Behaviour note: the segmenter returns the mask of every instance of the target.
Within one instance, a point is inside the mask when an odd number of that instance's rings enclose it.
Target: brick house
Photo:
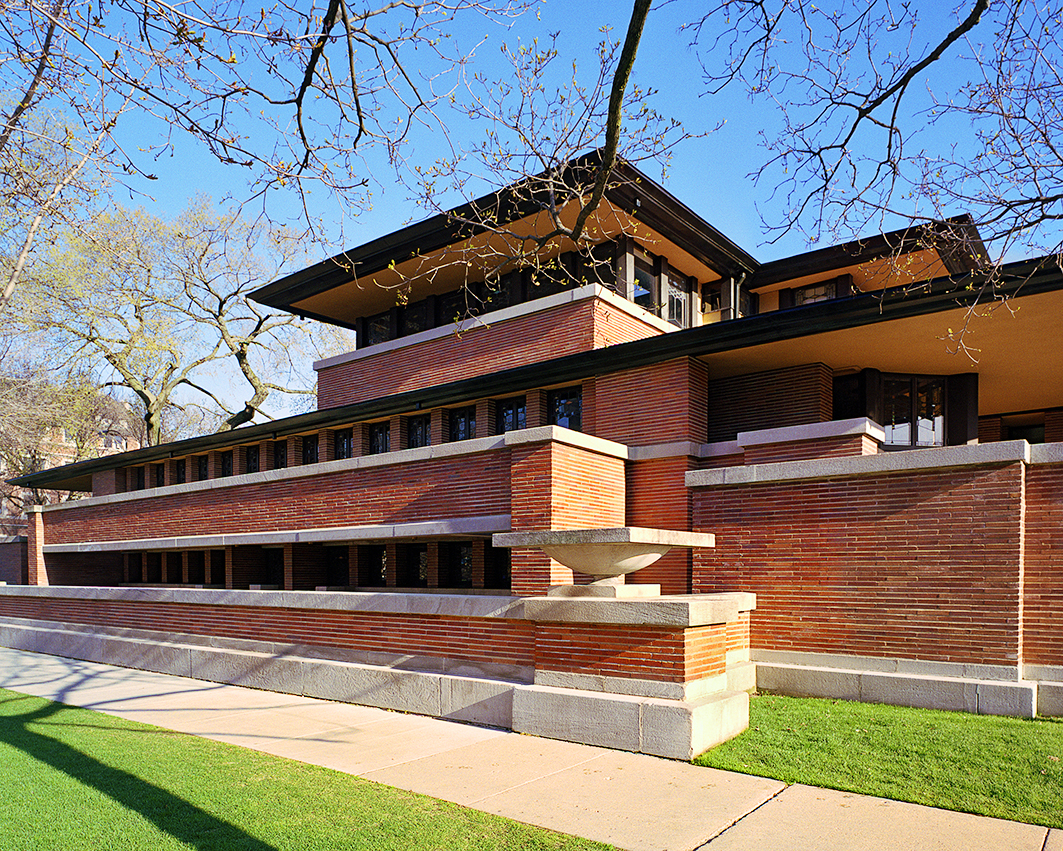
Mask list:
[[[539,268],[504,268],[492,236],[445,215],[429,219],[272,283],[254,294],[263,304],[358,330],[358,349],[318,363],[318,409],[312,413],[45,471],[18,483],[91,492],[91,496],[30,515],[29,586],[0,592],[0,643],[92,657],[136,637],[138,664],[210,678],[222,651],[270,656],[269,684],[285,677],[279,656],[405,671],[402,688],[437,677],[428,705],[391,693],[381,704],[682,757],[713,739],[688,734],[681,747],[653,745],[653,720],[667,701],[702,707],[710,680],[734,694],[757,682],[762,689],[1010,714],[1063,714],[1063,570],[1058,559],[1063,492],[1063,278],[1056,266],[1034,260],[1004,267],[997,291],[1011,299],[982,305],[963,338],[978,360],[950,353],[946,338],[967,323],[981,252],[976,231],[962,219],[914,235],[892,233],[762,264],[644,175],[627,165],[594,220],[595,250],[581,253],[559,243]],[[674,550],[627,581],[660,585],[666,601],[686,600],[674,622],[638,603],[575,622],[540,604],[548,587],[587,581],[537,550],[493,546],[498,533],[626,526],[714,532],[714,549]],[[558,732],[544,718],[601,712],[620,733]],[[701,594],[729,602],[724,616],[690,615]],[[532,233],[540,212],[518,206],[509,217]],[[177,662],[150,640],[190,647]],[[343,698],[374,702],[363,682]],[[242,682],[268,683],[249,661]]]

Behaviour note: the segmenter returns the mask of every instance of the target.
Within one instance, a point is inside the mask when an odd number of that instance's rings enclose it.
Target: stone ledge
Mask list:
[[[629,451],[626,445],[556,425],[549,425],[504,433],[505,445],[509,447],[525,444],[553,442],[567,445],[623,460],[628,460]]]
[[[623,599],[616,600],[589,598],[528,598],[523,601],[526,620],[541,622],[602,624],[638,624],[652,626],[669,626],[682,628],[730,623],[736,621],[741,613],[756,609],[756,594],[743,592],[716,594]]]
[[[510,514],[452,518],[400,524],[311,528],[268,532],[80,542],[63,544],[43,544],[43,553],[118,552],[132,550],[217,549],[229,546],[262,545],[275,545],[287,543],[322,543],[428,537],[467,536],[485,537],[510,528],[511,523]]]
[[[818,697],[923,708],[1020,717],[1035,717],[1038,705],[1038,684],[1034,682],[1011,682],[927,676],[869,671],[789,665],[758,662],[756,683],[759,691],[802,697]]]
[[[1025,677],[1020,675],[1019,666],[971,664],[887,657],[877,657],[843,654],[752,649],[750,658],[755,662],[796,666],[882,673],[892,673],[921,676],[986,680],[1018,681],[1024,679],[1056,679],[1052,677],[1033,676],[1029,672],[1029,665]]]
[[[859,435],[871,436],[881,443],[886,437],[882,426],[865,417],[844,420],[838,420],[795,426],[766,429],[738,433],[736,444],[744,448],[783,443],[789,444],[812,440]]]
[[[1030,459],[1030,446],[1023,440],[983,444],[880,453],[882,454],[728,467],[716,469],[689,471],[684,475],[687,488],[741,486],[829,478],[879,475],[902,472],[919,472],[966,466],[993,465],[1022,462],[1028,463]]]
[[[306,609],[395,614],[436,615],[452,617],[526,619],[524,611],[525,599],[516,597],[426,593],[416,594],[359,592],[266,591],[176,588],[65,586],[0,586],[0,596],[11,597],[175,603],[296,609]]]

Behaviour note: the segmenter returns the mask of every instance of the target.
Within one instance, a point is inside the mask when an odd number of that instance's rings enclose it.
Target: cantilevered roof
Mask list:
[[[977,371],[983,378],[980,393],[981,413],[999,413],[1059,405],[1056,383],[1044,379],[1063,372],[1063,274],[1052,258],[1010,264],[1000,271],[996,295],[1011,298],[992,318],[974,323],[968,342],[982,348],[977,366],[962,355],[951,354],[941,336],[949,327],[959,330],[970,305],[975,303],[982,280],[978,273],[941,277],[914,290],[905,288],[821,302],[679,331],[418,390],[87,461],[12,479],[13,485],[89,491],[93,472],[154,462],[356,422],[463,403],[480,398],[510,395],[538,387],[558,385],[683,357],[700,357],[708,363],[711,378],[821,361],[835,368],[870,366],[900,372],[944,374]],[[1001,304],[983,293],[981,310]]]
[[[505,224],[521,223],[528,233],[540,232],[548,201],[533,189],[518,191],[510,187],[484,196],[444,214],[437,215],[360,246],[353,248],[264,286],[250,294],[254,300],[278,309],[352,328],[352,317],[379,311],[382,300],[395,304],[395,295],[386,291],[410,279],[423,287],[428,276],[437,274],[444,251],[460,246],[464,257],[500,253],[498,246],[483,251],[493,231],[485,225],[472,225],[468,222],[490,220]],[[654,243],[667,242],[692,265],[701,266],[715,278],[747,275],[760,265],[753,257],[635,167],[622,161],[613,171],[614,177],[601,206],[587,227],[604,238],[632,231]],[[567,167],[588,186],[599,158],[597,150],[574,160]],[[571,248],[559,240],[554,251]],[[575,218],[575,207],[564,212],[568,218]],[[405,263],[409,268],[404,274],[400,267]]]

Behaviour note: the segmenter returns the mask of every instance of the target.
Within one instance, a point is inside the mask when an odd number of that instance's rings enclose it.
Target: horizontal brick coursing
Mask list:
[[[751,645],[759,649],[825,652],[982,664],[1016,665],[1020,660],[1020,607],[1023,465],[1002,466],[699,490],[694,493],[694,529],[715,532],[717,548],[694,553],[694,592],[749,591],[757,593],[757,608],[751,618]]]
[[[613,373],[597,378],[596,403],[600,412],[595,431],[597,436],[631,445],[643,445],[674,441],[704,442],[706,438],[708,381],[706,364],[690,358],[680,358],[666,363]]]
[[[727,630],[725,625],[710,626],[676,630],[625,625],[541,624],[536,635],[535,669],[587,675],[623,677],[675,683],[685,683],[725,672]]]
[[[610,345],[660,334],[660,330],[596,298],[588,298],[464,332],[322,368],[318,372],[318,406],[321,410],[482,375]]]
[[[684,481],[687,470],[695,469],[695,459],[688,456],[629,462],[627,468],[627,517],[629,525],[686,531],[690,529],[690,497]],[[657,562],[627,577],[627,582],[634,584],[639,583],[660,584],[663,594],[683,594],[691,591],[691,551],[684,548],[678,548],[665,555]]]
[[[767,444],[745,448],[744,457],[746,465],[777,463],[789,461],[808,460],[859,455],[870,455],[879,453],[879,444],[868,435],[844,435],[833,437],[785,443]]]
[[[831,421],[833,417],[833,373],[825,364],[809,364],[802,366],[713,380],[709,385],[708,440],[714,442],[734,440],[739,432]]]
[[[291,529],[425,521],[441,518],[509,513],[509,451],[498,450],[488,453],[301,478],[144,499],[140,501],[67,509],[47,515],[45,544],[194,535],[279,531]]]
[[[1026,495],[1026,528],[1023,600],[1023,653],[1026,664],[1063,665],[1063,465],[1034,465],[1027,470]]]

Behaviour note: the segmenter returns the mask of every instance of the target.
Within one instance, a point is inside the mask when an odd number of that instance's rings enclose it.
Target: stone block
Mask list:
[[[513,730],[539,736],[636,752],[641,748],[641,699],[627,696],[594,693],[532,685],[518,685],[513,690]]]
[[[977,685],[978,713],[984,714],[1031,718],[1036,715],[1038,696],[1038,684],[1031,682],[1014,682],[1002,683],[981,681]]]
[[[97,662],[148,671],[185,677],[190,676],[190,665],[189,648],[167,643],[149,643],[112,637],[99,636],[96,642],[96,651],[99,655],[81,655],[77,657]],[[93,642],[86,642],[86,651]]]
[[[727,665],[727,675],[726,691],[742,691],[749,692],[755,690],[757,686],[757,664],[747,661]]]
[[[898,674],[883,674],[866,672],[861,677],[861,691],[859,699],[868,702],[922,708],[978,713],[978,684],[968,680],[909,676]]]
[[[1063,682],[1039,682],[1037,693],[1037,711],[1040,716],[1063,716]]]
[[[302,694],[305,664],[302,660],[279,658],[269,654],[199,647],[190,649],[190,677],[209,681],[256,688],[290,694]]]
[[[440,683],[441,716],[449,719],[508,729],[512,728],[513,706],[513,683],[463,677],[443,676]]]
[[[305,696],[378,707],[439,717],[441,709],[441,675],[405,670],[319,661],[307,664],[303,690]]]
[[[763,691],[801,697],[822,697],[856,701],[861,699],[861,673],[857,671],[787,665],[757,662],[756,685],[758,690]]]
[[[642,707],[642,740],[640,750],[646,754],[687,761],[712,747],[736,736],[748,727],[749,707],[749,696],[746,691],[716,694],[699,701],[678,703],[659,701],[647,701]]]

